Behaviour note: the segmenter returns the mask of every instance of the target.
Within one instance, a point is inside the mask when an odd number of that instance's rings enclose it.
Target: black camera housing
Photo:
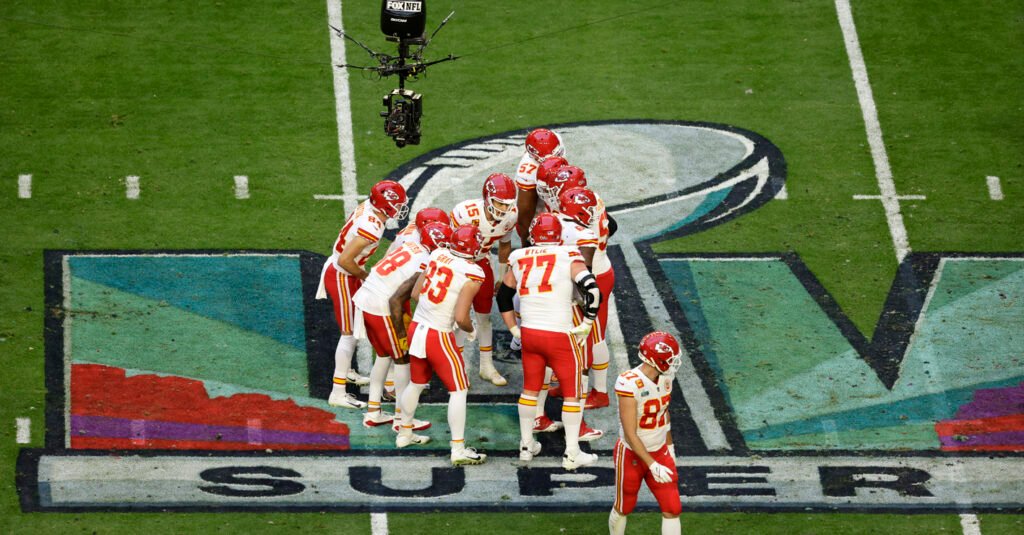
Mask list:
[[[409,90],[401,89],[395,89],[383,97],[383,104],[386,110],[379,113],[385,120],[384,130],[386,134],[393,139],[399,148],[409,145],[419,145],[421,136],[420,123],[422,112],[422,95]]]
[[[382,31],[387,37],[397,40],[423,39],[426,20],[426,0],[382,0],[380,25]]]

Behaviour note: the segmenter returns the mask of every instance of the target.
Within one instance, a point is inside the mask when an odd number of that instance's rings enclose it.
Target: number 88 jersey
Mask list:
[[[424,273],[425,277],[418,300],[413,319],[417,325],[424,325],[441,332],[453,332],[455,308],[459,293],[468,281],[484,283],[484,272],[478,265],[466,259],[455,256],[448,249],[438,248],[431,253]]]
[[[647,451],[656,451],[664,445],[670,428],[668,412],[673,382],[672,375],[659,375],[656,381],[649,379],[641,370],[641,365],[623,373],[617,378],[614,388],[617,396],[634,398],[636,402],[637,432]],[[620,423],[619,436],[625,437]],[[623,440],[624,447],[629,448],[628,444]]]

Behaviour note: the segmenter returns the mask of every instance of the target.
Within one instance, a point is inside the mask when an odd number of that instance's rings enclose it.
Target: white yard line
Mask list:
[[[341,169],[341,181],[345,215],[356,208],[357,187],[349,86],[347,68],[336,66],[346,63],[345,43],[344,38],[338,35],[333,30],[327,29],[330,33],[331,59],[333,66],[333,76]],[[344,30],[341,4],[340,0],[327,0],[327,7],[329,23],[339,29]]]
[[[31,440],[31,422],[30,418],[24,417],[18,417],[16,420],[16,444],[28,444]]]
[[[885,196],[879,195],[856,194],[852,196],[854,200],[883,200]],[[922,195],[898,195],[894,198],[898,201],[903,200],[926,200],[926,196]]]
[[[371,524],[371,531],[372,535],[388,535],[389,531],[387,514],[382,512],[376,512],[370,514]]]
[[[126,198],[132,200],[137,200],[140,195],[140,177],[135,175],[126,176],[125,182],[126,188]]]
[[[836,0],[835,5],[844,40],[855,85],[863,116],[881,195],[880,199],[884,208],[898,262],[902,261],[911,250],[892,176],[890,165],[884,144],[876,107],[868,77],[868,75],[848,0]]]
[[[987,176],[986,179],[990,198],[993,200],[1003,200],[1004,197],[999,177],[995,176]]]
[[[20,174],[18,178],[18,197],[21,199],[27,199],[31,198],[32,176],[31,174]]]
[[[234,192],[236,199],[249,199],[250,197],[248,176],[244,175],[234,175]]]
[[[978,517],[974,514],[959,514],[963,535],[981,535],[980,524]]]

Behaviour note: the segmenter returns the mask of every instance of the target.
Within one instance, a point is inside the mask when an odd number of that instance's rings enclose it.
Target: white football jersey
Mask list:
[[[567,246],[535,246],[514,250],[509,257],[509,264],[516,281],[516,287],[520,302],[521,326],[528,328],[557,332],[568,332],[573,326],[573,294],[575,286],[571,274],[572,263],[576,261],[583,262],[583,257],[575,247]]]
[[[609,237],[609,222],[605,204],[599,195],[595,192],[597,199],[597,204],[594,209],[594,215],[589,227],[597,238],[597,246],[592,263],[592,272],[596,275],[602,274],[612,269],[611,263],[607,253],[607,249]]]
[[[394,240],[389,247],[386,253],[388,255],[395,251],[404,243],[408,241],[417,243],[421,243],[421,239],[418,228],[416,227],[415,222],[410,222],[407,226],[397,233]]]
[[[522,190],[531,190],[536,188],[537,176],[539,165],[525,150],[516,169],[515,182],[518,188]]]
[[[338,259],[348,243],[352,243],[356,236],[362,237],[370,242],[354,259],[359,266],[364,266],[368,258],[375,252],[385,228],[384,223],[376,214],[368,200],[359,204],[359,205],[348,218],[341,230],[332,250],[331,260],[340,272],[347,273],[338,263]]]
[[[390,314],[389,300],[403,283],[424,270],[430,253],[423,245],[406,240],[397,250],[390,253],[375,264],[367,278],[353,297],[353,303],[362,310],[378,316],[386,316]]]
[[[598,243],[597,237],[590,228],[581,225],[571,218],[561,214],[557,214],[558,218],[562,225],[562,232],[561,234],[563,245],[570,246],[578,248],[583,247],[597,247]]]
[[[460,292],[467,282],[474,281],[482,284],[484,280],[484,271],[472,261],[453,255],[448,249],[438,248],[430,254],[425,270],[425,278],[418,300],[413,319],[418,325],[423,325],[442,332],[452,332],[455,319],[455,306]]]
[[[647,451],[658,451],[666,442],[666,436],[670,429],[668,410],[673,382],[673,376],[660,375],[656,381],[649,379],[641,370],[641,365],[619,375],[614,386],[616,396],[633,397],[636,401],[637,433]],[[620,422],[619,429],[619,436],[624,437],[623,429]],[[623,438],[622,442],[627,449],[629,446]]]
[[[461,225],[477,225],[482,237],[481,251],[490,251],[491,247],[498,241],[511,242],[512,232],[516,226],[518,214],[517,208],[513,205],[502,221],[491,223],[484,212],[486,207],[483,199],[471,199],[458,204],[451,212],[452,226],[456,228]]]

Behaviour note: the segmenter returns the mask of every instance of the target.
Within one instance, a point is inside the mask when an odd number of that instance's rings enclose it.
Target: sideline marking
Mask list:
[[[987,176],[986,178],[990,199],[1000,201],[1005,198],[1004,197],[999,177],[995,176]]]
[[[371,527],[371,531],[372,535],[388,535],[389,531],[388,524],[388,518],[386,513],[370,513]]]
[[[125,182],[126,186],[126,198],[132,200],[137,200],[140,195],[140,177],[135,175],[126,176]]]
[[[27,199],[31,198],[32,174],[20,174],[18,178],[18,197],[21,199]]]
[[[23,417],[16,418],[16,444],[28,444],[31,440],[31,418]]]
[[[854,200],[883,200],[885,196],[877,195],[872,195],[856,194],[852,196]],[[922,195],[898,195],[894,197],[897,200],[926,200],[926,196]]]
[[[314,194],[314,199],[319,200],[334,200],[345,201],[353,197],[356,201],[360,201],[365,200],[369,196],[360,194],[358,195],[352,196],[332,194]]]
[[[336,66],[347,63],[345,49],[344,38],[329,29],[335,98],[341,172],[342,198],[346,215],[355,209],[357,188],[350,100],[350,95],[347,68]],[[341,4],[340,0],[327,0],[327,7],[329,23],[339,29],[344,30]]]
[[[249,191],[248,176],[244,175],[234,175],[234,183],[235,187],[234,191],[236,199],[249,199],[250,195]]]
[[[981,535],[980,524],[978,517],[974,514],[959,514],[963,535]]]
[[[884,208],[898,263],[902,263],[911,250],[907,233],[903,220],[889,162],[883,140],[882,133],[872,92],[870,85],[851,10],[849,0],[834,0],[839,21],[842,31],[859,102],[861,107],[877,178],[881,194],[879,198]]]

